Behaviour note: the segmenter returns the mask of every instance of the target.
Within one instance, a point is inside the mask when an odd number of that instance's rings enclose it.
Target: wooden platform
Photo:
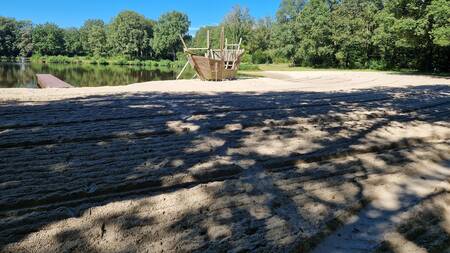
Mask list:
[[[37,74],[37,84],[39,88],[73,88],[73,86],[65,82],[50,74]]]

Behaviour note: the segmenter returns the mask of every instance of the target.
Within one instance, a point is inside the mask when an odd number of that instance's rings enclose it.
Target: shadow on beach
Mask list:
[[[235,252],[258,251],[276,252],[293,251],[307,251],[344,223],[346,217],[367,208],[386,215],[385,220],[409,209],[436,192],[432,186],[449,178],[448,154],[450,87],[443,85],[403,88],[384,88],[345,92],[283,92],[258,94],[246,93],[225,93],[218,95],[146,93],[87,97],[49,102],[14,102],[0,105],[0,251],[5,252],[54,252],[69,251],[82,252],[231,251]],[[373,202],[374,192],[385,190],[389,197],[384,200],[385,206]]]

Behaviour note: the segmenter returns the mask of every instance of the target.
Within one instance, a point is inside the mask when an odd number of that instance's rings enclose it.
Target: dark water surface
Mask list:
[[[107,86],[123,85],[140,82],[159,80],[175,80],[178,70],[170,69],[158,69],[146,67],[106,65],[83,65],[63,64],[17,63],[12,63],[0,62],[0,88],[37,88],[36,81],[36,74],[51,74],[72,85],[80,87]],[[188,76],[190,73],[186,73]]]

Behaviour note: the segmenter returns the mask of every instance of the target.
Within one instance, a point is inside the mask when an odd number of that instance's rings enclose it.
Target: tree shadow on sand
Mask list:
[[[387,236],[381,245],[377,248],[376,252],[427,252],[431,253],[446,252],[450,250],[449,213],[449,194],[447,193],[426,201],[423,205],[409,212],[409,213],[402,223],[398,226],[396,230],[390,233],[388,237]]]
[[[0,105],[0,192],[0,250],[6,252],[22,251],[55,252],[67,251],[84,252],[120,252],[203,251],[217,252],[276,251],[307,251],[342,224],[348,216],[368,205],[375,210],[384,208],[371,203],[373,194],[382,185],[397,187],[390,200],[400,205],[387,215],[392,217],[404,211],[401,207],[402,200],[413,198],[419,202],[431,193],[413,188],[404,182],[418,178],[424,187],[448,179],[448,154],[449,87],[436,85],[407,88],[388,88],[328,93],[320,92],[198,94],[167,94],[143,93],[88,97],[49,102],[18,102]],[[399,179],[391,182],[390,175]]]

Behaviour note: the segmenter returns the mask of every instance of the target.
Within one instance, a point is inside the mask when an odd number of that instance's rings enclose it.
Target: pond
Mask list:
[[[36,79],[36,74],[51,74],[74,86],[81,87],[107,86],[124,85],[134,83],[159,80],[175,80],[179,69],[163,68],[157,68],[137,66],[98,65],[82,65],[62,64],[20,63],[0,62],[0,88],[37,88]],[[184,74],[183,78],[189,78],[193,76],[193,72],[189,71]]]

